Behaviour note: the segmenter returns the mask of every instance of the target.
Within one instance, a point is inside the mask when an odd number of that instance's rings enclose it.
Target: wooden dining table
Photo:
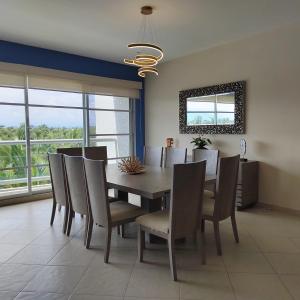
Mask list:
[[[128,193],[135,194],[141,196],[141,207],[148,212],[152,212],[161,210],[163,197],[170,193],[172,185],[173,175],[173,168],[166,168],[149,166],[145,166],[144,172],[136,175],[131,175],[121,172],[116,164],[108,164],[106,168],[106,173],[108,188],[115,189],[117,192],[117,197],[122,200],[128,201]],[[206,184],[213,184],[216,180],[216,175],[206,175]],[[154,237],[150,238],[150,242],[154,241]]]

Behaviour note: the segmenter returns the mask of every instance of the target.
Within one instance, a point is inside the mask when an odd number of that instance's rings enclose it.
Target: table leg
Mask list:
[[[117,190],[115,190],[115,195],[114,197],[119,199],[120,200],[127,202],[128,202],[128,193],[126,192],[121,191]],[[118,230],[118,234],[120,234],[122,238],[125,238],[125,224],[121,225],[119,225]]]
[[[120,200],[128,202],[128,193],[126,192],[121,191],[117,190],[115,190],[115,197],[119,199]]]
[[[162,204],[162,198],[153,199],[149,199],[142,197],[141,198],[141,207],[146,211],[150,213],[153,212],[161,210]],[[167,241],[157,236],[151,234],[147,234],[146,237],[146,241],[152,243],[164,243]]]

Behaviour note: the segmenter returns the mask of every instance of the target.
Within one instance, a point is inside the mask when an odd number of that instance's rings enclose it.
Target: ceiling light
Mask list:
[[[158,71],[156,67],[159,61],[161,61],[163,57],[163,50],[158,46],[154,42],[153,31],[146,17],[152,14],[153,10],[152,6],[143,6],[141,9],[141,13],[143,16],[143,23],[141,27],[141,32],[142,30],[143,35],[140,42],[128,44],[128,48],[137,51],[136,55],[132,58],[125,58],[124,61],[127,64],[133,65],[139,67],[138,72],[139,77],[146,77],[146,73],[152,73],[158,76]],[[152,38],[153,42],[144,42],[147,30],[149,26],[149,32],[152,33]]]

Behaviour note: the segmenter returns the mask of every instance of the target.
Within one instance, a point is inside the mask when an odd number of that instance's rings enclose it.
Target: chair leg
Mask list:
[[[87,214],[86,216],[85,223],[84,238],[84,246],[86,246],[87,238],[88,234],[89,218]],[[82,217],[83,219],[83,214]]]
[[[201,222],[201,231],[202,233],[205,232],[205,219],[202,219]]]
[[[90,215],[88,218],[88,228],[87,233],[86,244],[86,248],[88,249],[90,248],[90,244],[92,235],[93,225],[93,219]]]
[[[61,209],[61,204],[58,204],[58,210],[60,213]]]
[[[121,237],[124,238],[125,238],[125,226],[123,223],[121,226]]]
[[[141,228],[141,226],[139,226],[138,231],[138,256],[139,262],[143,262],[143,254],[145,247],[145,233]]]
[[[64,218],[63,229],[63,233],[65,234],[67,229],[69,214],[69,210],[68,206],[65,206]]]
[[[69,207],[68,219],[67,232],[67,236],[71,235],[70,234],[72,223],[74,212],[75,211],[72,211]]]
[[[104,262],[107,263],[108,263],[109,259],[110,250],[111,236],[111,232],[112,230],[110,226],[106,228],[106,246],[105,251]]]
[[[170,262],[171,274],[173,280],[176,281],[177,281],[177,275],[176,264],[175,255],[174,250],[175,252],[174,245],[174,240],[171,238],[169,238],[168,241],[169,258]]]
[[[218,221],[214,221],[214,230],[216,245],[217,249],[217,253],[220,257],[222,255],[222,251],[221,242],[220,236],[219,223]]]
[[[206,263],[206,246],[205,231],[204,231],[202,232],[201,233],[201,248],[202,260],[202,264],[205,265]]]
[[[231,216],[231,220],[233,232],[236,243],[239,243],[239,239],[237,226],[236,221],[235,215],[234,212]]]
[[[52,226],[54,221],[56,209],[56,202],[57,201],[53,200],[53,204],[51,216],[50,223],[51,227]]]
[[[117,234],[120,235],[120,225],[117,225]]]

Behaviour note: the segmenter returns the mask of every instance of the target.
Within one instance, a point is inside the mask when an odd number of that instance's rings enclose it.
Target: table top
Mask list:
[[[139,195],[145,198],[151,199],[155,199],[159,198],[163,196],[171,190],[172,182],[172,168],[163,168],[159,167],[145,166],[145,172],[140,174],[132,175],[126,174],[121,172],[118,168],[116,164],[108,164],[106,168],[107,183],[109,188],[114,188],[124,192],[127,192]],[[216,175],[206,175],[206,183],[214,182],[216,179]]]

